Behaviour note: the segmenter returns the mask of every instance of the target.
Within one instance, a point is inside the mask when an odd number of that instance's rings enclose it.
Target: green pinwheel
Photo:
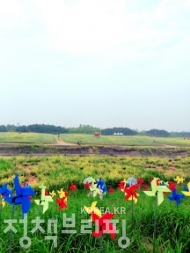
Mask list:
[[[43,214],[48,210],[49,206],[49,202],[53,202],[53,200],[51,196],[50,195],[46,195],[45,192],[46,186],[42,185],[38,188],[41,188],[41,199],[39,200],[35,200],[35,203],[38,205],[42,205],[43,207]]]
[[[102,190],[98,188],[97,184],[94,184],[90,186],[90,194],[94,197],[98,196],[97,195],[101,196],[103,192]]]
[[[164,193],[167,192],[171,192],[171,191],[167,186],[162,183],[161,182],[159,178],[153,178],[153,180],[151,182],[151,187],[152,191],[144,191],[145,194],[149,196],[157,196],[157,205],[159,206],[164,200]]]

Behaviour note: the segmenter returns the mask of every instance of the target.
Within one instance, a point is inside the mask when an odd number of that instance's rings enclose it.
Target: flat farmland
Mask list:
[[[139,136],[101,136],[100,138],[96,138],[91,135],[87,134],[61,134],[61,139],[65,142],[71,143],[75,143],[79,142],[82,144],[104,145],[108,145],[139,146],[175,146],[186,147],[190,147],[190,139],[179,138],[169,137],[159,137]]]
[[[26,133],[8,132],[1,132],[0,135],[0,143],[16,143],[41,144],[52,144],[56,143],[56,139],[55,135],[51,134],[35,133]]]

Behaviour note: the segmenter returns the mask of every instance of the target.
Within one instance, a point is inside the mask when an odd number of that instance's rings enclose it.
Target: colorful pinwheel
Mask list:
[[[146,183],[143,188],[144,190],[148,190],[149,188],[149,187]]]
[[[68,196],[68,192],[67,191],[63,191],[63,188],[61,188],[61,189],[57,191],[59,196],[59,198],[67,197]]]
[[[51,196],[50,195],[46,196],[48,195],[45,195],[45,192],[46,186],[42,185],[40,186],[41,190],[41,199],[39,200],[35,200],[35,203],[38,205],[42,205],[43,207],[43,214],[48,210],[49,206],[49,202],[53,202],[53,200]]]
[[[2,196],[0,197],[1,199],[0,205],[1,204],[3,208],[5,207],[6,203],[3,198]]]
[[[53,191],[49,193],[52,198],[56,196],[56,194],[54,190]]]
[[[102,190],[103,193],[105,194],[107,192],[107,188],[105,183],[102,178],[99,178],[96,182],[99,189]]]
[[[177,184],[183,183],[185,179],[185,178],[178,176],[173,180],[177,182]]]
[[[179,205],[181,201],[182,198],[184,198],[184,195],[182,194],[177,193],[175,188],[174,190],[173,188],[172,192],[172,196],[168,196],[168,199],[172,201],[176,201],[176,204]]]
[[[19,182],[19,178],[18,174],[17,174],[14,179],[14,184],[16,195],[14,196],[9,196],[5,197],[5,201],[6,201],[11,204],[16,205],[22,205],[22,211],[23,215],[28,213],[29,210],[31,206],[30,200],[30,196],[36,195],[35,194],[35,193],[31,186],[27,185],[25,186],[21,186]]]
[[[171,181],[168,183],[168,186],[171,191],[176,190],[177,187],[175,183]]]
[[[67,208],[68,204],[67,206],[67,197],[63,197],[59,199],[58,197],[56,200],[56,202],[59,206],[58,210],[60,210],[64,208]]]
[[[92,184],[90,187],[90,194],[94,197],[96,197],[98,194],[101,198],[102,194],[102,190],[98,188],[96,184]]]
[[[84,185],[87,190],[91,189],[90,188],[90,185],[87,181]]]
[[[190,181],[187,185],[187,189],[184,191],[181,192],[186,196],[190,197]]]
[[[1,202],[2,207],[5,207],[6,203],[5,200],[7,197],[11,197],[12,195],[12,190],[8,188],[8,184],[5,184],[1,186],[0,189],[0,194],[2,199]]]
[[[91,234],[96,237],[101,237],[103,234],[108,233],[109,233],[112,239],[115,239],[116,235],[116,230],[115,226],[111,223],[110,219],[114,217],[114,214],[106,212],[103,216],[100,217],[93,212],[92,213],[92,219],[98,227],[98,229]]]
[[[138,195],[135,191],[135,190],[139,190],[139,186],[137,184],[135,185],[136,184],[132,185],[129,187],[125,187],[124,191],[125,193],[125,200],[133,200],[136,204],[138,200]]]
[[[171,191],[168,187],[164,185],[160,185],[160,179],[156,178],[152,178],[154,179],[151,182],[151,187],[152,191],[144,191],[145,194],[149,196],[157,196],[157,205],[159,206],[164,200],[164,192],[171,192]]]
[[[132,185],[137,185],[137,180],[135,178],[131,177],[130,179],[129,177],[126,183],[127,188],[128,187]]]
[[[75,192],[77,190],[77,186],[73,183],[69,186],[69,189],[73,192]]]
[[[4,198],[8,197],[11,197],[12,195],[12,191],[9,187],[8,189],[8,184],[5,184],[1,186],[0,189],[0,193]]]
[[[89,214],[95,213],[93,214],[95,214],[99,217],[103,216],[101,215],[101,211],[96,207],[97,201],[95,201],[93,202],[92,203],[90,207],[84,206],[84,210]],[[91,219],[92,221],[92,216]]]
[[[85,178],[83,182],[83,184],[89,183],[90,184],[95,184],[96,182],[96,180],[92,177],[87,177],[89,178]]]
[[[144,181],[141,177],[137,179],[137,182],[140,187],[142,186],[143,183],[144,185]]]
[[[110,194],[114,193],[114,190],[111,186],[108,190],[108,191]]]
[[[119,182],[118,186],[119,190],[123,192],[126,185],[126,181],[127,182],[124,178],[124,180]]]

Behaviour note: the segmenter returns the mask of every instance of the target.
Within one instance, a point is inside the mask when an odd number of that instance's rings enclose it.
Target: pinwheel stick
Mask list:
[[[9,253],[12,253],[12,249],[13,237],[13,232],[11,229],[9,236]],[[13,221],[14,217],[14,202],[12,205],[12,209],[11,218]]]
[[[157,228],[157,204],[158,206],[157,201],[157,193],[154,195],[156,195],[155,198],[154,213],[154,226],[153,241],[153,253],[157,252],[156,251],[156,242]]]
[[[99,240],[100,244],[100,253],[103,253],[103,233],[102,232]]]
[[[134,219],[134,205],[133,200],[133,196],[132,194],[131,208],[131,231],[133,231]]]
[[[1,220],[2,214],[1,216],[2,212],[2,199],[1,197],[0,210],[0,228],[1,226]]]

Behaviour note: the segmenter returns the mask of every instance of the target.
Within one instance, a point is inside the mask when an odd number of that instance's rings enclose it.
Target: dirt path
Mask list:
[[[76,144],[71,143],[67,143],[63,141],[60,137],[56,136],[56,144],[53,145],[67,146],[75,146]]]

